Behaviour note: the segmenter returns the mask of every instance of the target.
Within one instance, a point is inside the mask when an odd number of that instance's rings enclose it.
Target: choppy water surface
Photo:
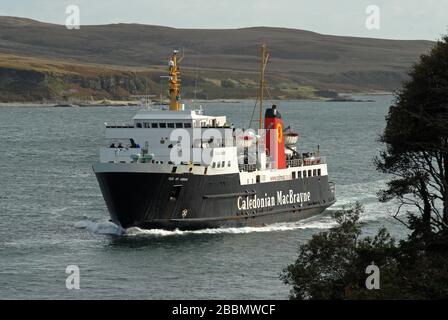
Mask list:
[[[91,167],[98,157],[98,148],[103,144],[104,122],[128,122],[139,108],[22,108],[4,107],[0,111],[0,298],[77,298],[198,299],[213,298],[236,299],[283,299],[288,297],[289,290],[278,278],[283,267],[294,261],[298,244],[334,224],[331,213],[344,205],[358,200],[365,205],[366,211],[362,218],[366,222],[365,231],[369,235],[384,225],[398,237],[404,233],[403,228],[390,217],[394,207],[378,203],[375,194],[385,184],[385,178],[375,171],[372,160],[381,147],[376,141],[385,125],[384,119],[391,101],[391,96],[377,96],[374,102],[340,103],[306,102],[282,102],[278,104],[284,119],[301,133],[301,150],[312,150],[319,144],[322,153],[327,156],[331,180],[336,182],[337,204],[322,215],[306,221],[255,228],[204,230],[190,232],[130,229],[124,231],[108,222],[108,213]],[[205,110],[212,114],[227,114],[229,121],[247,128],[253,105],[252,101],[230,104],[210,103]],[[68,291],[65,286],[66,265],[78,265],[81,272],[81,289]]]

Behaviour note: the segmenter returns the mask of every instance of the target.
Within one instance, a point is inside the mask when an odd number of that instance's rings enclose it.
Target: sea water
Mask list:
[[[104,145],[104,122],[128,123],[139,109],[135,107],[30,108],[0,107],[0,298],[117,299],[288,299],[289,289],[279,278],[282,269],[295,260],[298,246],[316,233],[324,231],[335,225],[333,213],[344,206],[359,200],[366,210],[361,217],[365,235],[371,235],[384,225],[395,237],[403,237],[407,230],[392,218],[396,205],[378,203],[376,193],[384,186],[388,178],[375,170],[373,160],[382,148],[378,139],[385,126],[385,117],[392,100],[391,96],[357,97],[375,102],[322,102],[298,101],[276,102],[285,122],[300,134],[299,149],[304,152],[313,151],[319,146],[322,155],[326,156],[331,181],[336,183],[337,203],[320,216],[294,223],[282,223],[256,228],[252,227],[185,231],[143,230],[137,228],[123,229],[110,222],[107,209],[91,167],[98,158],[99,147]],[[208,115],[228,115],[228,122],[240,127],[248,128],[254,101],[244,101],[233,103],[202,103]],[[78,266],[80,274],[80,289],[68,290],[66,286],[66,268],[71,265]]]

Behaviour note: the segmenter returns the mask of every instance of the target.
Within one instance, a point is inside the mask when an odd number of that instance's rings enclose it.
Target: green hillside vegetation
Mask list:
[[[183,98],[220,99],[252,98],[256,96],[259,79],[260,46],[262,42],[267,43],[271,57],[267,72],[272,97],[280,99],[299,99],[334,98],[338,92],[388,92],[398,89],[407,77],[407,70],[421,54],[427,52],[433,43],[429,41],[403,41],[331,36],[302,30],[262,27],[224,30],[182,29],[136,24],[120,24],[83,26],[78,30],[68,30],[63,26],[14,17],[0,17],[0,101],[82,100],[101,99],[131,99],[133,95],[151,94],[159,97],[161,84],[160,75],[166,75],[166,62],[173,49],[180,49],[185,56],[182,67]]]
[[[0,83],[2,90],[0,97],[2,102],[15,101],[51,100],[58,101],[70,100],[79,101],[109,99],[131,99],[136,95],[144,95],[148,93],[159,99],[161,89],[163,89],[166,96],[167,82],[159,77],[167,72],[162,68],[141,68],[92,64],[83,64],[5,54],[0,54]],[[183,98],[212,99],[243,99],[256,97],[258,91],[257,73],[247,74],[229,71],[224,72],[227,77],[222,80],[223,72],[203,70],[195,70],[187,68],[182,71]],[[271,86],[271,92],[274,99],[288,98],[301,99],[317,98],[316,89],[309,86],[300,86],[293,82],[279,77],[271,76],[267,78]]]

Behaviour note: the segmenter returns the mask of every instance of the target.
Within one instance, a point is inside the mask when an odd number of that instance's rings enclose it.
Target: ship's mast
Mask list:
[[[170,58],[169,63],[169,83],[170,101],[170,105],[169,109],[172,111],[181,110],[180,97],[180,72],[178,66],[178,58],[177,56],[178,50],[173,50],[173,54]]]
[[[263,110],[264,89],[265,85],[265,71],[269,56],[266,50],[266,44],[263,43],[261,47],[261,52],[262,56],[261,58],[260,79],[260,91],[259,98],[260,102],[259,105],[260,105],[259,112],[259,128],[262,129],[263,127],[263,116],[262,118]]]

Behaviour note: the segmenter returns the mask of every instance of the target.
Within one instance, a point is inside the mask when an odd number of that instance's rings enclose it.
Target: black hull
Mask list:
[[[292,222],[311,217],[320,213],[335,202],[334,192],[326,176],[313,177],[283,181],[245,185],[240,185],[239,174],[230,174],[218,176],[210,175],[177,174],[134,172],[95,172],[103,195],[111,216],[111,220],[125,228],[138,227],[145,229],[192,230],[209,228],[232,227],[259,226],[282,222]],[[286,196],[287,203],[278,201],[278,191]],[[243,206],[245,200],[254,204],[250,205]]]

